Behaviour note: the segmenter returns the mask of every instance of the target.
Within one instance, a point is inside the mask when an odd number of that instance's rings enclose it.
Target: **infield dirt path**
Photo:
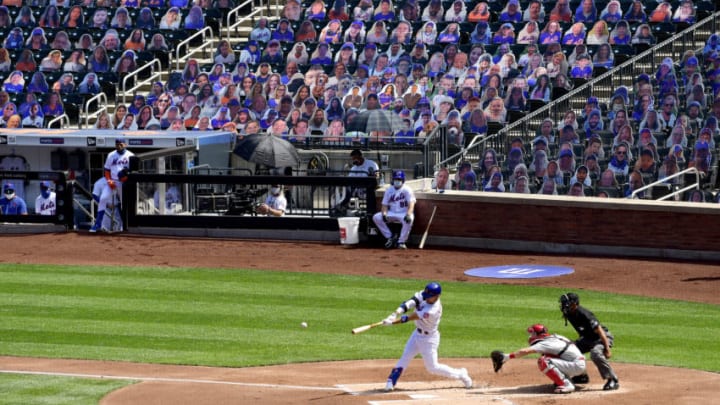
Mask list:
[[[571,395],[560,396],[551,394],[547,379],[538,372],[532,359],[509,363],[500,374],[493,374],[488,359],[447,359],[447,364],[468,368],[476,386],[470,390],[461,389],[458,382],[435,378],[427,373],[418,359],[413,363],[395,392],[388,394],[379,391],[394,360],[313,363],[239,369],[156,365],[128,363],[0,357],[0,369],[36,372],[63,373],[131,378],[143,381],[112,393],[102,400],[102,404],[203,404],[370,403],[444,403],[542,404],[569,403],[600,404],[711,404],[720,390],[720,374],[699,371],[627,364],[614,364],[621,379],[621,390],[601,392],[602,382],[593,365],[589,366],[591,383]],[[710,264],[646,260],[439,250],[389,251],[365,248],[349,248],[337,245],[289,242],[264,242],[233,240],[154,238],[125,235],[112,236],[70,233],[66,234],[0,237],[3,251],[0,263],[104,264],[181,267],[248,268],[435,280],[548,286],[579,290],[594,290],[719,304],[720,267]],[[572,275],[544,279],[502,280],[467,277],[463,273],[467,268],[507,264],[536,264],[569,266],[576,270]]]

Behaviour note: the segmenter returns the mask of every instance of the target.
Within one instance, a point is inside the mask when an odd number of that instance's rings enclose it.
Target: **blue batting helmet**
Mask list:
[[[393,176],[392,179],[399,179],[403,181],[403,183],[406,179],[404,171],[400,170],[397,170],[393,172]]]
[[[428,284],[427,284],[422,294],[423,299],[427,299],[436,296],[440,295],[442,291],[440,284],[436,282],[432,282]]]

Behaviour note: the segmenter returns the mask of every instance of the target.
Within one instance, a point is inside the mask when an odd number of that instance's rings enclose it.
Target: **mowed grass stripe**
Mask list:
[[[284,363],[288,362],[370,358],[397,358],[413,325],[377,329],[358,336],[350,336],[350,328],[382,319],[428,280],[381,279],[368,277],[262,271],[91,267],[61,267],[16,265],[0,267],[0,350],[1,354],[234,366]],[[619,338],[615,358],[620,361],[644,361],[653,364],[681,365],[698,364],[698,368],[717,370],[719,362],[705,362],[714,358],[705,342],[712,342],[720,331],[715,321],[720,315],[719,306],[581,291],[581,298]],[[525,344],[527,324],[545,322],[552,331],[575,338],[574,329],[564,326],[557,303],[561,289],[469,283],[444,282],[441,356],[446,357],[486,356],[494,348],[511,348]],[[681,346],[691,332],[690,345],[699,347],[688,356],[664,346],[668,343]],[[659,325],[673,334],[662,342],[657,332]],[[311,324],[307,330],[298,326],[303,320]]]

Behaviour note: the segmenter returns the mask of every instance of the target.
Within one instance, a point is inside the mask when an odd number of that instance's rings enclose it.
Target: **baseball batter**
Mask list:
[[[605,326],[600,323],[592,312],[585,308],[579,305],[579,296],[574,293],[570,292],[560,296],[560,307],[565,319],[570,322],[579,335],[575,343],[582,353],[590,353],[591,359],[596,366],[603,379],[607,380],[602,390],[617,390],[619,387],[619,380],[608,360],[612,356],[611,349],[614,340],[613,336]],[[585,383],[589,381],[588,375],[581,375],[579,382]]]
[[[442,314],[442,305],[440,301],[441,287],[437,282],[428,283],[424,290],[416,292],[410,299],[404,302],[391,314],[383,320],[383,325],[388,326],[398,323],[405,323],[409,321],[414,321],[416,327],[406,344],[403,354],[390,373],[384,391],[392,391],[402,373],[408,366],[411,360],[419,354],[422,356],[426,369],[431,373],[462,381],[466,388],[472,388],[473,383],[465,368],[458,369],[439,363],[437,352],[440,341],[440,335],[438,328]],[[409,315],[403,315],[413,309],[415,310]]]
[[[373,221],[382,234],[387,240],[385,246],[388,249],[396,246],[401,249],[407,249],[406,242],[409,236],[414,220],[414,209],[416,201],[414,194],[411,188],[405,184],[405,174],[402,170],[398,170],[393,173],[392,186],[387,188],[383,197],[381,211],[373,214]],[[398,239],[394,236],[387,225],[389,222],[402,223],[401,232]]]
[[[555,334],[549,334],[546,327],[541,324],[535,324],[527,328],[529,336],[528,341],[530,346],[520,349],[509,354],[504,354],[500,352],[493,352],[493,360],[496,372],[501,368],[503,364],[511,359],[518,358],[535,353],[539,353],[538,367],[555,385],[554,393],[563,394],[574,392],[575,388],[569,378],[586,373],[586,364],[584,356],[571,340],[563,336]],[[503,357],[495,358],[498,353]]]
[[[130,158],[135,155],[126,149],[125,138],[116,138],[115,143],[116,150],[108,154],[104,167],[104,176],[107,181],[100,194],[98,205],[98,213],[94,224],[89,232],[96,232],[101,229],[105,212],[109,205],[114,206],[114,192],[118,201],[122,201],[122,183],[129,170],[130,164]]]
[[[37,197],[35,201],[35,213],[38,215],[46,215],[50,216],[56,214],[56,193],[51,190],[51,182],[47,181],[42,181],[40,184],[40,189],[41,193]]]

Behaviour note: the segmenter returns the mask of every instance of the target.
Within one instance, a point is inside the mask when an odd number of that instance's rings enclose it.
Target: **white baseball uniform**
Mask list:
[[[35,201],[35,214],[40,215],[46,215],[51,216],[56,214],[56,192],[50,192],[48,198],[43,198],[42,194],[38,195]]]
[[[106,203],[101,209],[100,202],[100,197],[102,193],[105,188],[109,188],[107,185],[107,181],[103,176],[94,183],[92,193],[98,205],[98,211],[107,209],[107,201],[104,202]],[[109,214],[103,216],[102,222],[100,225],[102,229],[112,229],[112,219]],[[115,217],[115,230],[119,230],[123,229],[121,213],[117,210],[113,210]]]
[[[557,334],[553,334],[539,339],[532,343],[530,347],[538,353],[540,353],[546,361],[554,366],[568,378],[586,373],[586,362],[584,356],[573,342],[565,337]]]
[[[122,183],[117,176],[119,172],[124,169],[129,169],[130,163],[130,157],[135,155],[127,149],[123,154],[119,154],[116,150],[109,153],[105,163],[104,169],[110,172],[111,178],[115,182],[118,200],[122,202]],[[104,211],[109,203],[112,203],[112,189],[106,183],[100,195],[99,210]]]
[[[406,370],[411,360],[419,354],[422,356],[426,368],[430,373],[454,379],[460,379],[463,375],[463,370],[454,368],[439,363],[437,352],[440,341],[440,335],[438,328],[442,314],[442,305],[439,297],[434,304],[429,304],[422,298],[422,291],[418,291],[410,300],[404,303],[408,310],[414,308],[419,318],[415,323],[416,327],[406,344],[403,354],[396,364],[396,368],[400,368]]]
[[[402,227],[400,235],[398,239],[398,243],[405,243],[409,236],[414,220],[411,220],[409,223],[404,221],[405,216],[407,215],[410,204],[416,201],[414,194],[411,188],[404,183],[399,189],[392,186],[387,188],[383,197],[382,205],[388,207],[387,218],[389,222],[401,223]],[[383,219],[382,211],[379,211],[373,215],[373,221],[376,225],[384,237],[388,238],[392,237],[392,233]]]

